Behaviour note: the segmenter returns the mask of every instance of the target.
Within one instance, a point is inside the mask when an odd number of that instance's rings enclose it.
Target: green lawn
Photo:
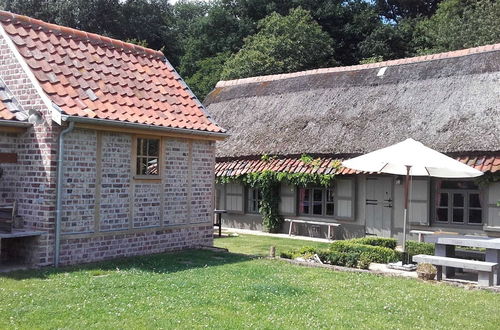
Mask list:
[[[227,248],[230,252],[256,255],[261,256],[269,256],[270,246],[276,246],[276,255],[279,256],[279,253],[287,250],[309,246],[317,248],[326,248],[330,245],[328,243],[282,238],[263,236],[242,234],[237,237],[230,237],[216,238],[214,241],[214,245],[218,247]]]
[[[407,279],[382,277],[364,273],[350,273],[296,266],[282,261],[247,257],[242,255],[195,250],[178,253],[139,257],[110,262],[56,270],[50,269],[4,274],[0,274],[0,328],[109,328],[223,328],[227,329],[250,328],[266,329],[357,328],[497,329],[500,322],[500,295],[484,291],[470,291],[446,285],[434,285]]]

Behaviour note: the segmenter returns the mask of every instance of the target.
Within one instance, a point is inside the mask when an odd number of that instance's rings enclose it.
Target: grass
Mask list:
[[[260,256],[269,256],[270,246],[275,246],[277,257],[282,252],[287,250],[309,246],[316,248],[328,248],[329,243],[283,238],[242,234],[237,237],[231,237],[217,238],[213,241],[215,246],[223,248],[227,248],[230,252],[248,254]]]
[[[217,328],[232,329],[247,328],[270,329],[341,328],[385,328],[392,329],[426,328],[430,329],[453,328],[497,329],[500,322],[500,295],[485,291],[470,291],[446,285],[434,285],[408,279],[383,277],[362,273],[348,273],[291,265],[282,261],[257,258],[234,254],[192,250],[176,253],[133,258],[69,268],[26,271],[0,275],[0,329],[17,328],[23,329],[44,328],[106,329],[121,328]],[[230,240],[235,243],[246,241],[243,237]]]

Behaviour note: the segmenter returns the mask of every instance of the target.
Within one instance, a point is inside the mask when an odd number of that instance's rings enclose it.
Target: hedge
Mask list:
[[[412,257],[415,255],[421,254],[430,255],[434,255],[435,249],[435,248],[434,244],[430,243],[419,242],[413,241],[407,241],[406,244],[406,250],[409,256],[409,260],[412,261]]]
[[[398,261],[400,258],[400,254],[396,251],[387,247],[379,246],[366,245],[353,242],[348,240],[349,241],[339,241],[333,242],[330,246],[330,251],[340,252],[347,253],[357,253],[360,255],[362,254],[372,262],[381,263],[386,263]]]
[[[393,250],[396,248],[397,244],[397,240],[393,238],[373,237],[365,237],[361,238],[357,238],[349,240],[350,242],[367,245],[376,246],[380,246],[388,248]]]
[[[302,257],[307,258],[312,256],[317,253],[317,250],[312,247],[307,246],[297,249],[293,249],[286,251],[280,253],[280,257],[288,259],[294,259],[300,257]]]

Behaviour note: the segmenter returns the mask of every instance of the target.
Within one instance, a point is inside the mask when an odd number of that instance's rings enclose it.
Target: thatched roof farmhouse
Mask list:
[[[208,111],[218,123],[227,129],[231,137],[217,143],[216,175],[229,177],[267,169],[286,172],[303,172],[327,174],[337,172],[352,177],[355,172],[347,169],[337,169],[331,166],[332,162],[385,147],[411,137],[434,149],[448,154],[484,172],[500,174],[500,44],[486,46],[432,55],[355,66],[329,68],[286,74],[257,77],[228,81],[220,81],[204,102]],[[499,183],[491,185],[489,192],[482,192],[484,213],[475,220],[452,219],[450,215],[440,221],[453,225],[460,223],[482,224],[486,227],[500,227],[500,217],[495,200],[500,198]],[[432,206],[442,184],[427,180],[421,202],[426,203],[420,224],[438,226],[436,212]],[[355,176],[357,199],[352,199],[353,203],[364,204],[364,199],[369,200],[364,179]],[[347,218],[368,229],[368,213],[357,208]],[[288,215],[297,217],[301,215],[303,193],[298,193]],[[303,153],[318,159],[312,167],[299,159]],[[228,208],[227,201],[235,202],[235,188],[231,187],[231,197],[222,198],[222,207]],[[392,235],[399,230],[398,223],[390,225]],[[335,216],[328,221],[341,223],[344,218]],[[245,208],[238,205],[237,211],[246,215]],[[392,190],[396,199],[397,183],[393,183]],[[263,155],[276,156],[262,160]],[[243,199],[247,199],[248,193],[242,193]],[[398,213],[394,211],[395,220]]]

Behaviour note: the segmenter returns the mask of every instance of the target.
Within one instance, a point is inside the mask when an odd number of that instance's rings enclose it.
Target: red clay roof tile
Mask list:
[[[338,168],[332,167],[333,162],[342,161],[342,159],[327,157],[320,158],[319,165],[314,162],[311,164],[306,164],[301,161],[299,157],[289,157],[285,158],[264,161],[259,159],[237,159],[225,161],[216,161],[215,171],[216,177],[227,176],[235,176],[248,173],[260,172],[266,170],[271,170],[280,172],[297,173],[326,174],[335,174],[343,175],[360,174],[361,172],[342,167]],[[493,172],[500,171],[500,153],[495,155],[474,156],[470,157],[465,155],[454,158],[483,172]]]
[[[69,115],[133,122],[158,126],[175,127],[215,132],[225,131],[211,120],[193,94],[183,83],[180,77],[166,60],[161,52],[101,36],[36,20],[28,17],[0,11],[0,22],[31,69],[49,98],[60,107],[63,112]],[[97,98],[88,98],[87,89],[91,89]],[[0,118],[8,117],[3,109]],[[204,118],[195,123],[193,117]],[[170,111],[174,105],[176,112]],[[170,120],[159,119],[166,117]]]

